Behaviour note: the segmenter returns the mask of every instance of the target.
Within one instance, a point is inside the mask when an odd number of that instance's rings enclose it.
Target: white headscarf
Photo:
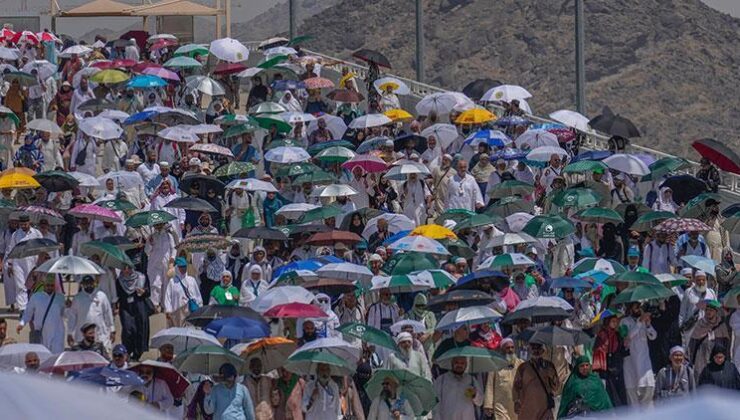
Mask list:
[[[675,213],[678,208],[677,204],[673,201],[672,195],[670,199],[665,198],[666,191],[670,191],[672,193],[672,189],[668,187],[664,187],[660,189],[658,197],[654,205],[654,210],[659,211],[667,211]]]

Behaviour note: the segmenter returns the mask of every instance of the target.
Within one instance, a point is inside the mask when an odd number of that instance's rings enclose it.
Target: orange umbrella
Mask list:
[[[391,109],[382,113],[385,115],[393,121],[393,122],[410,120],[413,119],[413,115],[406,111],[405,110],[396,108],[397,109]]]
[[[458,239],[457,235],[449,229],[439,225],[433,224],[428,224],[426,225],[422,225],[417,227],[411,231],[410,235],[417,235],[424,236],[428,238],[437,240],[440,239]]]
[[[243,350],[241,354],[242,358],[247,361],[247,365],[254,359],[258,359],[262,361],[262,372],[266,373],[283,365],[287,359],[296,349],[297,345],[295,341],[282,337],[268,337],[256,341]]]

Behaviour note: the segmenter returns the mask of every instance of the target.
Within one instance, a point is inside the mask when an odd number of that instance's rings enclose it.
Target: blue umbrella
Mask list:
[[[571,160],[571,164],[572,163],[584,160],[600,161],[612,155],[612,152],[604,150],[598,150],[596,151],[589,151],[580,153]]]
[[[71,381],[82,381],[102,386],[110,387],[115,386],[141,386],[145,382],[140,378],[136,372],[127,370],[118,369],[111,366],[104,366],[85,369],[80,371],[71,373],[72,377]]]
[[[530,128],[530,129],[534,129],[547,130],[554,129],[569,128],[564,125],[560,123],[541,123],[537,124],[533,124]]]
[[[710,275],[714,275],[715,273],[716,264],[714,260],[702,256],[694,255],[684,255],[686,256],[681,256],[681,260],[690,266],[697,269],[705,272]]]
[[[590,270],[583,273],[575,275],[575,278],[582,279],[589,278],[594,280],[594,285],[599,285],[603,283],[610,275],[600,270]]]
[[[519,116],[510,116],[504,117],[499,119],[494,122],[494,125],[501,127],[505,127],[521,125],[528,125],[532,123],[528,120]]]
[[[465,289],[476,289],[480,288],[481,284],[487,283],[492,285],[494,289],[499,290],[505,285],[509,285],[509,276],[500,271],[491,269],[482,269],[466,275],[460,278],[455,286],[450,290]]]
[[[243,317],[230,317],[211,321],[204,330],[208,333],[220,338],[225,338],[235,340],[240,340],[260,338],[266,337],[270,335],[270,328],[265,322]]]
[[[405,231],[400,231],[397,233],[385,239],[382,243],[383,246],[388,245],[392,243],[409,235],[411,231],[409,230],[403,230]]]
[[[281,266],[273,271],[273,280],[279,277],[282,273],[290,271],[304,270],[315,271],[327,264],[344,262],[346,261],[333,256],[324,256],[322,257],[305,260],[297,261]]]
[[[271,86],[274,90],[280,91],[300,89],[305,89],[305,85],[302,81],[288,80],[279,80],[272,83]]]
[[[124,119],[123,125],[129,125],[149,120],[152,117],[157,115],[157,111],[144,111],[136,113],[130,116],[125,120]]]
[[[498,130],[485,129],[476,132],[467,137],[464,143],[472,146],[476,146],[481,143],[485,143],[492,147],[504,147],[509,145],[513,142],[510,137],[504,133]]]
[[[565,288],[576,289],[589,289],[593,287],[591,283],[586,280],[582,278],[570,277],[560,277],[552,280],[550,285],[550,289],[561,289]]]
[[[167,81],[158,76],[152,75],[138,75],[133,78],[127,83],[127,87],[132,88],[137,88],[141,89],[163,87],[167,85]]]
[[[517,150],[513,149],[508,149],[510,150],[506,150],[494,153],[490,157],[492,161],[500,159],[507,160],[505,161],[514,160],[520,160],[527,156],[527,152]]]
[[[367,153],[373,150],[379,149],[381,147],[385,145],[386,141],[393,139],[383,136],[379,137],[375,137],[364,141],[360,144],[356,150],[356,152],[362,154]]]

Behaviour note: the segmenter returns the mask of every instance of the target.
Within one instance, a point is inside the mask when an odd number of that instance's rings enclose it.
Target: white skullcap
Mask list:
[[[679,352],[683,354],[687,353],[685,351],[685,349],[681,346],[677,345],[677,346],[672,347],[669,352],[669,356],[672,356],[674,353]]]
[[[703,271],[701,270],[697,270],[694,276],[697,277],[706,277],[706,273]]]
[[[402,332],[398,334],[396,338],[396,343],[399,344],[404,341],[413,341],[412,335],[410,333],[406,332]]]

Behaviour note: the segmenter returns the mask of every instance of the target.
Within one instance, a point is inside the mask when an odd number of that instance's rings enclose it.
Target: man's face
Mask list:
[[[467,328],[468,327],[463,326],[455,330],[453,334],[453,337],[455,341],[460,342],[467,340],[469,336],[469,332]]]
[[[250,370],[252,374],[257,375],[261,375],[262,373],[262,368],[263,368],[261,359],[257,358],[255,358],[250,361]]]
[[[305,322],[303,325],[303,329],[304,335],[314,336],[315,332],[315,326],[313,322]]]
[[[379,219],[377,225],[379,233],[380,232],[385,232],[387,231],[388,223],[386,220],[382,219]]]
[[[357,305],[357,300],[354,294],[352,293],[346,293],[343,298],[343,302],[346,308],[353,308]]]
[[[330,366],[322,363],[317,366],[317,376],[318,376],[320,380],[325,382],[329,380],[331,375],[330,374]]]
[[[386,289],[385,289],[380,292],[380,297],[381,301],[385,303],[389,302],[391,297],[391,294],[390,290]]]
[[[466,161],[462,160],[458,162],[457,167],[457,171],[460,176],[462,176],[466,173],[468,168],[468,164]]]
[[[680,351],[675,351],[670,357],[671,361],[674,366],[679,366],[683,365],[685,358],[684,354]]]
[[[152,163],[152,164],[156,162],[156,155],[154,151],[150,151],[149,153],[148,151],[147,157],[148,163]]]
[[[143,366],[139,371],[139,375],[141,378],[145,383],[145,384],[149,384],[153,379],[154,371],[153,373],[153,368],[152,368],[148,366]]]
[[[452,372],[457,375],[462,375],[465,371],[467,367],[467,359],[463,357],[457,357],[452,360]]]
[[[535,358],[539,358],[543,356],[544,352],[544,347],[540,344],[534,343],[530,343],[529,348],[530,346],[530,352],[531,356]]]
[[[428,148],[433,149],[436,147],[437,142],[435,137],[433,136],[429,136],[427,140],[427,142]]]
[[[79,86],[82,91],[86,91],[88,88],[88,81],[86,77],[83,77],[80,79]]]
[[[404,340],[398,344],[399,348],[405,352],[407,352],[411,349],[412,345],[412,342],[409,340]]]
[[[34,371],[38,370],[40,364],[40,360],[38,356],[35,352],[30,352],[25,355],[25,361],[24,359],[25,366],[27,371]]]
[[[694,278],[694,282],[697,286],[701,287],[706,285],[707,280],[705,276],[697,276]]]
[[[83,334],[83,337],[85,341],[89,343],[93,343],[95,342],[96,334],[96,329],[96,327],[88,328]]]
[[[551,167],[559,167],[560,165],[561,160],[559,155],[551,155],[550,161],[549,162]]]
[[[126,355],[122,353],[114,353],[113,356],[113,361],[114,365],[118,368],[122,368],[125,365],[126,361]]]
[[[45,293],[50,294],[54,293],[55,291],[55,285],[54,281],[46,281],[44,285],[44,289]]]
[[[501,350],[502,354],[507,355],[514,354],[515,352],[515,348],[514,343],[508,342],[508,341],[500,347],[500,352]]]
[[[160,354],[160,358],[166,361],[170,361],[174,359],[174,350],[173,346],[169,345],[163,345],[159,350]]]
[[[21,228],[24,232],[28,232],[30,229],[30,225],[31,227],[30,221],[23,221],[25,222],[20,222],[20,226]]]

